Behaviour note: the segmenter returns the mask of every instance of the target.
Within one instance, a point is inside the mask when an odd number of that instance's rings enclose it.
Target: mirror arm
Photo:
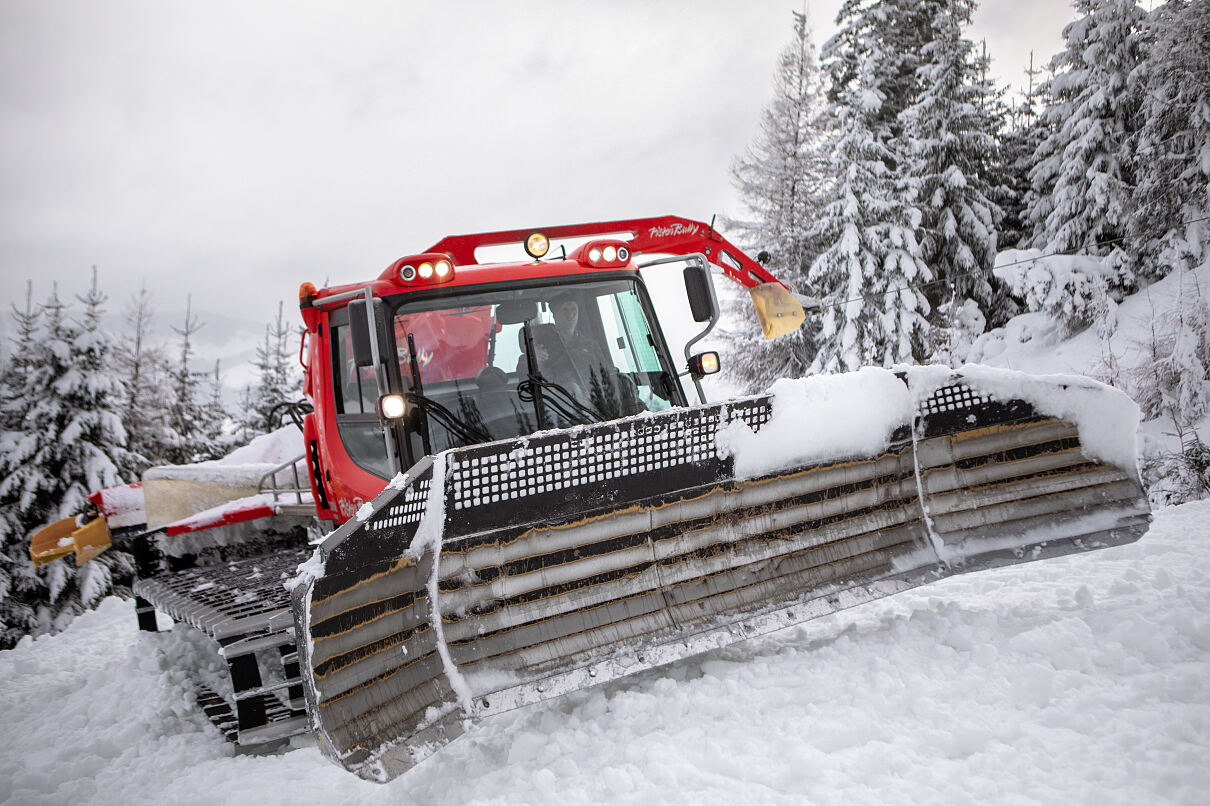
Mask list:
[[[720,310],[712,280],[710,276],[709,262],[703,254],[698,253],[687,256],[690,260],[696,260],[705,272],[708,280],[706,288],[710,296],[712,314],[711,318],[704,329],[686,342],[684,349],[685,358],[687,366],[692,356],[694,345],[706,337],[715,327],[720,319]],[[703,405],[707,402],[699,377],[690,373],[700,401]]]

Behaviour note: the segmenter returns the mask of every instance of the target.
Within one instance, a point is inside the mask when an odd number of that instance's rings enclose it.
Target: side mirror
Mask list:
[[[692,263],[683,270],[684,281],[687,295],[694,321],[699,322],[712,321],[718,314],[711,278],[708,269],[698,263]]]
[[[354,300],[347,305],[354,360],[358,367],[370,366],[374,365],[370,326],[366,311],[366,306],[364,300]],[[379,334],[378,341],[380,348],[386,343],[382,333],[382,318],[381,314],[382,302],[375,298],[373,308],[373,317],[375,327]]]

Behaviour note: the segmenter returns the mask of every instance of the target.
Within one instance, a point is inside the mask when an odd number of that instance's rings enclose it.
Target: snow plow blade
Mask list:
[[[1123,394],[1082,378],[1036,378],[1000,371],[928,367],[779,382],[767,396],[653,414],[449,451],[419,463],[375,498],[370,512],[330,534],[296,578],[291,593],[305,694],[320,746],[329,757],[365,779],[384,781],[401,774],[462,732],[474,719],[608,681],[959,573],[1132,542],[1145,533],[1151,518],[1134,463],[1137,410]]]
[[[104,517],[95,518],[84,526],[77,526],[77,519],[73,516],[55,522],[35,532],[30,538],[30,556],[36,568],[75,552],[77,565],[81,565],[109,548],[111,544],[110,531]]]

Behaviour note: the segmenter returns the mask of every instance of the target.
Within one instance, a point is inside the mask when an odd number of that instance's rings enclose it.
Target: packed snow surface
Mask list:
[[[287,753],[236,757],[192,703],[184,676],[174,663],[189,647],[174,633],[138,634],[131,602],[109,599],[60,634],[27,640],[0,655],[0,802],[15,804],[494,804],[671,803],[804,804],[989,803],[1202,804],[1210,776],[1210,502],[1160,510],[1150,533],[1130,546],[957,577],[640,675],[482,721],[431,759],[384,787],[364,782],[326,761],[309,739],[299,738]]]

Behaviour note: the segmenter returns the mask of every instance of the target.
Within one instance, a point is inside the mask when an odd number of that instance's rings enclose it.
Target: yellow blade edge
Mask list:
[[[749,292],[766,341],[797,331],[805,319],[805,312],[802,306],[785,287],[778,283],[765,283],[750,288]]]
[[[76,517],[68,517],[52,523],[35,532],[30,539],[30,555],[35,567],[40,567],[69,554],[74,550],[74,541],[71,537],[77,528]]]
[[[97,556],[111,546],[111,535],[105,517],[98,517],[72,533],[76,557],[77,567]]]

